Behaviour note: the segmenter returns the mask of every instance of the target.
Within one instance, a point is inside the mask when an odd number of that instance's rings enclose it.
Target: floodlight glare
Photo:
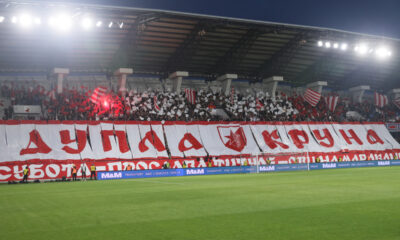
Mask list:
[[[102,21],[97,21],[96,25],[97,27],[101,27],[102,25]]]
[[[113,26],[113,22],[111,21],[108,25],[109,29],[110,28]]]
[[[383,46],[379,47],[375,52],[375,53],[377,57],[377,58],[382,60],[387,58],[391,56],[391,53],[387,47]]]
[[[15,16],[13,16],[11,20],[11,22],[15,24],[16,23],[18,22],[18,18]]]
[[[65,32],[70,30],[72,26],[72,21],[71,17],[68,14],[62,13],[55,16],[51,16],[49,19],[48,23],[49,25],[50,26],[56,30],[61,32]]]
[[[4,16],[0,16],[0,23],[2,23],[5,19],[5,17]]]
[[[21,27],[27,28],[31,26],[32,24],[32,17],[28,14],[22,14],[19,18],[19,23]]]
[[[82,27],[86,30],[90,29],[92,26],[92,21],[91,19],[86,17],[86,19],[85,17],[82,21]]]
[[[323,42],[322,41],[318,41],[317,45],[318,43],[318,47],[322,47],[323,46]]]
[[[369,50],[368,46],[365,44],[360,44],[356,46],[355,51],[360,55],[365,55]]]
[[[37,17],[35,17],[33,22],[37,25],[40,25],[41,23],[41,19]]]
[[[348,47],[347,43],[342,43],[341,46],[341,50],[346,51]]]
[[[330,48],[331,47],[331,43],[329,42],[325,42],[325,46],[326,48]]]
[[[333,46],[334,49],[336,49],[340,46],[339,45],[338,43],[334,43]]]
[[[48,21],[48,25],[51,27],[55,27],[57,21],[56,21],[55,17],[49,17]]]
[[[119,28],[121,28],[122,30],[124,23],[122,22],[119,24]]]

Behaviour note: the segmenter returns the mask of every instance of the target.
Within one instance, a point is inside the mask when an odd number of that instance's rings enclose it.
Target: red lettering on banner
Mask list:
[[[274,149],[278,147],[278,144],[281,148],[286,149],[290,148],[289,147],[289,146],[281,142],[274,140],[275,139],[280,139],[279,135],[277,130],[272,131],[271,135],[267,130],[266,132],[266,130],[262,132],[262,135],[266,144],[272,149]]]
[[[112,130],[101,130],[101,134],[102,138],[103,148],[104,152],[107,152],[111,150],[112,148],[111,143],[109,138],[110,136],[114,136],[114,131]]]
[[[145,134],[145,137],[140,141],[139,146],[139,150],[142,152],[144,152],[148,150],[149,148],[146,144],[145,142],[148,141],[155,147],[158,152],[160,152],[166,150],[165,146],[164,145],[157,135],[153,130],[151,130]]]
[[[126,132],[124,131],[122,131],[116,130],[115,133],[118,141],[119,149],[121,153],[125,153],[129,151],[130,150],[129,147],[126,136]]]
[[[295,129],[291,130],[288,133],[293,141],[297,148],[302,149],[304,148],[304,144],[305,144],[309,143],[309,139],[307,134],[304,130],[300,130]],[[300,139],[301,136],[304,139]]]
[[[71,139],[70,134],[71,133],[67,130],[63,130],[59,132],[61,139],[61,143],[67,145],[65,144],[69,144],[73,142],[77,142],[78,148],[76,149],[74,149],[68,146],[65,146],[61,149],[70,154],[78,154],[82,152],[86,145],[87,140],[86,135],[86,131],[80,130],[76,130],[76,132],[77,140],[73,139]]]
[[[0,180],[6,180],[10,178],[12,174],[11,173],[11,168],[10,168],[6,166],[0,166]],[[3,172],[5,173],[2,173]]]
[[[179,143],[178,148],[180,152],[182,152],[190,150],[194,148],[196,150],[203,148],[202,144],[190,133],[186,133]],[[185,145],[185,141],[188,141],[191,145],[190,147],[186,147]]]
[[[52,149],[43,141],[38,131],[36,130],[32,130],[29,134],[29,142],[26,148],[21,150],[20,153],[20,155],[31,154],[43,153],[45,154],[49,153]],[[32,143],[36,145],[36,147],[35,148],[31,148],[31,145]]]
[[[129,147],[127,142],[126,135],[125,131],[121,131],[117,130],[116,129],[115,134],[118,140],[119,149],[121,153],[125,153],[129,151]],[[102,130],[101,132],[103,143],[103,148],[104,152],[110,151],[112,148],[110,140],[110,136],[114,136],[114,131],[112,130]]]
[[[351,145],[352,143],[351,139],[355,140],[359,145],[363,145],[363,143],[356,134],[353,129],[348,130],[348,132],[349,132],[351,136],[348,136],[344,130],[343,129],[339,129],[339,131],[344,138],[347,143],[347,144]]]
[[[378,144],[376,143],[384,144],[383,140],[379,137],[375,131],[371,129],[370,128],[367,132],[367,141],[371,144]]]
[[[367,159],[367,154],[369,160],[389,160],[393,159],[391,149],[374,153],[365,153],[360,154],[356,153],[338,154],[340,153],[333,154],[309,153],[309,160],[306,156],[294,157],[290,155],[277,156],[273,157],[260,155],[259,158],[260,163],[258,164],[254,157],[241,157],[233,156],[215,157],[209,160],[214,167],[219,166],[219,167],[236,166],[241,165],[246,158],[250,166],[259,165],[266,165],[266,159],[270,160],[273,164],[286,163],[305,163],[307,162],[314,163],[317,157],[323,162],[337,162],[339,158],[343,161],[363,161]],[[182,158],[174,160],[157,160],[131,161],[95,161],[93,162],[99,171],[125,170],[125,166],[132,165],[134,170],[153,169],[161,169],[163,164],[167,161],[171,164],[171,168],[181,168],[184,160],[189,168],[193,168],[206,167],[206,163],[201,157],[199,162],[191,158]],[[39,179],[49,179],[60,178],[63,176],[71,177],[71,172],[73,164],[80,166],[81,160],[68,161],[64,160],[53,162],[31,163],[29,166],[31,173],[28,180]],[[22,179],[23,175],[23,169],[27,166],[26,163],[20,162],[7,165],[0,165],[0,182],[9,181],[17,181]],[[78,170],[78,178],[82,175]]]
[[[312,131],[316,139],[320,141],[321,142],[317,142],[322,146],[330,148],[333,147],[334,143],[333,137],[332,136],[327,128],[324,128],[323,131],[324,135],[321,135],[320,130],[317,129],[313,130]],[[322,141],[326,139],[328,140],[328,143]]]

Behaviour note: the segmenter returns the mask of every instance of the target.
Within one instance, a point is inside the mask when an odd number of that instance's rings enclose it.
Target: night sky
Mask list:
[[[260,20],[304,25],[325,27],[389,37],[400,38],[400,0],[384,0],[378,1],[366,0],[362,1],[342,0],[323,1],[311,0],[282,0],[278,1],[258,0],[238,0],[234,1],[218,0],[119,0],[108,1],[99,0],[71,0],[70,2],[124,6],[178,11],[231,17]]]

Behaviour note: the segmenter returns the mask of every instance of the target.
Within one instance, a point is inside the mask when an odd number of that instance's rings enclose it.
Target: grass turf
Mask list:
[[[390,168],[367,168],[260,174],[204,176],[106,181],[97,181],[16,185],[0,185],[0,239],[175,239],[300,239],[400,239],[400,166]]]

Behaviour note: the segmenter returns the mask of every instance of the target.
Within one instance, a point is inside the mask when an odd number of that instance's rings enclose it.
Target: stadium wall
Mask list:
[[[282,122],[186,122],[123,122],[23,121],[2,121],[0,125],[0,181],[21,180],[23,168],[28,165],[31,171],[30,179],[54,179],[64,177],[70,177],[72,166],[75,165],[79,168],[81,164],[96,165],[98,171],[111,171],[122,170],[131,164],[134,170],[160,169],[167,160],[173,168],[182,168],[183,160],[191,168],[203,168],[210,165],[216,167],[241,166],[244,162],[254,166],[257,158],[261,165],[302,163],[379,160],[399,159],[400,146],[393,138],[383,123],[364,123]],[[79,169],[78,178],[82,174]]]

